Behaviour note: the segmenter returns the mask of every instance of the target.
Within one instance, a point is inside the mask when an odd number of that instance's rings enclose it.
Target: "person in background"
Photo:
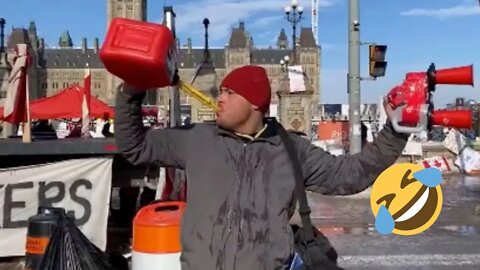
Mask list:
[[[49,120],[39,120],[32,128],[32,136],[37,139],[58,139],[58,137],[55,130],[51,124],[50,125]]]
[[[102,135],[107,138],[108,137],[114,137],[113,133],[110,132],[111,123],[110,122],[110,115],[107,113],[105,113],[103,117],[103,119],[105,122],[102,129]]]
[[[368,136],[368,128],[362,121],[361,124],[361,143],[363,148],[368,142],[367,138]]]

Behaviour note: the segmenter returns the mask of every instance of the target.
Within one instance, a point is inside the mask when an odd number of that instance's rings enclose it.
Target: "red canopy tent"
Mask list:
[[[50,119],[73,118],[82,118],[82,101],[83,87],[76,84],[74,84],[54,95],[49,97],[36,100],[30,103],[30,111],[31,119]],[[106,104],[93,96],[90,99],[90,117],[95,118],[102,118],[107,115],[111,118],[114,116],[114,110]],[[0,108],[0,116],[3,116],[3,108]]]

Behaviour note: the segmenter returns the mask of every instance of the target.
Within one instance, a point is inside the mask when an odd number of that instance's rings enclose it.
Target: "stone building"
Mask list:
[[[32,58],[32,65],[28,68],[30,96],[31,100],[51,95],[61,90],[74,83],[83,84],[83,80],[85,76],[86,69],[90,67],[92,75],[92,95],[97,96],[106,101],[110,98],[106,89],[106,79],[108,74],[98,56],[99,44],[98,39],[94,40],[93,47],[89,48],[85,38],[80,47],[74,47],[69,32],[65,31],[59,38],[58,47],[52,48],[46,47],[43,39],[37,36],[35,23],[31,22],[28,29],[18,28],[13,28],[10,34],[6,48],[7,53],[18,44],[23,43],[27,44],[29,52]],[[0,105],[4,102],[1,98],[5,97],[5,92],[0,93]]]
[[[98,38],[94,39],[91,46],[84,37],[78,47],[74,45],[68,30],[59,37],[58,46],[54,47],[46,46],[44,40],[37,35],[35,23],[31,22],[28,29],[18,28],[13,28],[8,39],[7,50],[19,43],[27,43],[35,64],[29,70],[31,98],[34,99],[51,95],[74,83],[83,84],[84,75],[87,68],[91,69],[92,77],[92,94],[114,107],[115,89],[121,81],[106,71],[98,55],[100,45]],[[237,67],[248,64],[260,65],[266,68],[272,88],[272,104],[278,104],[278,97],[276,93],[284,76],[279,62],[286,55],[291,55],[291,43],[283,29],[279,30],[278,40],[275,47],[265,48],[257,48],[254,43],[254,39],[247,30],[245,22],[241,22],[232,29],[227,45],[223,48],[208,48],[210,68],[210,75],[206,76],[195,74],[197,67],[205,61],[205,48],[193,47],[190,37],[183,45],[178,39],[179,53],[179,68],[180,76],[184,81],[189,82],[197,75],[193,84],[214,98],[219,84],[226,74]],[[302,65],[307,75],[312,88],[312,94],[311,101],[312,105],[320,102],[319,76],[320,58],[320,48],[316,43],[311,28],[301,28],[297,42],[297,58],[298,64]],[[147,0],[107,0],[107,26],[114,17],[123,17],[146,21]],[[181,101],[192,115],[192,120],[208,120],[213,114],[206,109],[199,103],[182,93]],[[145,104],[158,105],[168,105],[168,91],[149,91]],[[4,91],[0,91],[0,107],[3,103]],[[317,107],[315,104],[312,108],[314,115]],[[207,85],[215,82],[214,86]],[[197,117],[193,116],[196,111]]]

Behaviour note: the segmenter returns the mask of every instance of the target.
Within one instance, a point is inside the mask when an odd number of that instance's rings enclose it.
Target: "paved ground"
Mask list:
[[[443,210],[435,224],[429,229],[420,235],[412,236],[379,235],[374,228],[374,218],[369,205],[369,191],[350,197],[326,197],[310,193],[309,198],[313,212],[314,223],[328,236],[340,255],[339,264],[349,269],[389,269],[393,270],[408,269],[480,269],[480,178],[475,177],[451,176],[443,181],[442,186],[444,199]]]
[[[308,194],[314,222],[329,238],[340,255],[339,264],[347,269],[370,270],[402,270],[433,269],[438,270],[451,269],[480,270],[480,178],[474,177],[452,176],[445,179],[442,184],[444,201],[442,213],[434,225],[422,234],[415,236],[383,236],[378,234],[373,227],[374,217],[370,210],[368,190],[360,194],[347,197],[327,197],[315,194]],[[112,229],[109,233],[110,238],[109,247],[116,247],[128,245],[128,239],[123,231]],[[2,260],[0,264],[0,269],[21,269],[20,265]]]

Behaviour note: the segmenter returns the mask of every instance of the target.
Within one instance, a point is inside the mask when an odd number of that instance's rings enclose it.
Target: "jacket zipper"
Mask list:
[[[242,231],[243,223],[242,216],[240,216],[240,223],[234,225],[238,226],[237,231],[234,248],[233,250],[233,254],[234,258],[233,257],[234,268],[236,265],[236,259],[237,255],[238,247],[240,244],[240,235]],[[241,179],[240,179],[237,167],[235,169],[237,194],[241,193],[239,188]],[[243,143],[243,145],[242,162],[246,163],[246,148],[248,144],[247,143]],[[238,204],[240,203],[240,199],[241,198],[237,197],[235,202],[233,203]],[[237,212],[236,215],[239,215],[242,214]],[[230,226],[230,230],[231,228],[231,222],[229,222]],[[233,207],[232,205],[231,208]]]
[[[240,243],[240,235],[243,229],[243,215],[241,215],[240,218],[240,224],[238,224],[238,230],[237,241],[237,246],[236,244],[237,248]],[[244,143],[243,146],[243,161],[246,165],[246,148],[248,144],[246,143]],[[238,179],[238,181],[241,181],[241,179]],[[237,178],[239,178],[238,175]],[[241,191],[239,190],[238,190],[239,192]],[[237,198],[238,200],[240,199],[238,198]],[[239,214],[241,214],[240,212]],[[239,184],[240,186],[240,183]],[[240,201],[239,202],[240,204]]]

